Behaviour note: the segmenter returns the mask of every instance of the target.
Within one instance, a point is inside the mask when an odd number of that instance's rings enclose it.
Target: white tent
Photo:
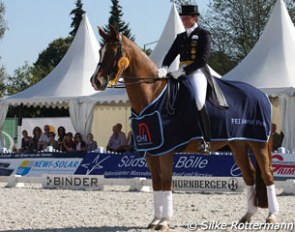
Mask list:
[[[170,13],[163,31],[157,44],[150,57],[158,66],[161,66],[164,58],[177,35],[177,34],[181,33],[185,31],[185,29],[182,22],[178,12],[175,5],[173,3]],[[170,66],[168,71],[173,71],[179,68],[179,55]],[[210,71],[213,76],[220,77],[220,75],[213,70],[213,69],[209,67]]]
[[[294,63],[295,57],[295,32],[294,25],[289,15],[283,0],[278,0],[273,10],[269,20],[260,38],[254,47],[246,57],[235,68],[225,75],[224,74],[223,79],[241,81],[248,83],[260,89],[270,96],[279,97],[281,116],[281,126],[285,136],[283,143],[283,146],[290,150],[294,149],[295,141],[295,116],[295,67]]]
[[[75,130],[80,132],[84,135],[90,131],[93,114],[93,109],[96,101],[86,97],[94,93],[95,92],[90,83],[90,78],[94,71],[99,59],[99,45],[88,19],[86,15],[84,15],[74,39],[66,54],[54,70],[39,82],[27,89],[14,95],[7,97],[0,102],[1,108],[0,125],[3,125],[9,105],[14,105],[14,106],[22,104],[26,106],[64,107],[69,107],[70,114]]]

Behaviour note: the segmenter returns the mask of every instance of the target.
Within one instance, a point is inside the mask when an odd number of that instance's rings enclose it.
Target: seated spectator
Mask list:
[[[43,147],[42,144],[39,143],[39,140],[41,136],[42,132],[41,128],[37,126],[37,127],[34,128],[33,131],[32,143],[31,150],[34,151],[38,151],[42,150]]]
[[[82,151],[86,151],[86,145],[85,141],[83,141],[82,135],[80,133],[76,133],[74,137],[74,150],[84,152]]]
[[[75,145],[73,139],[73,134],[70,132],[68,132],[65,137],[62,143],[62,151],[69,152],[70,152],[74,151],[75,147]]]
[[[110,138],[108,142],[106,150],[107,149],[108,151],[123,152],[125,151],[121,149],[124,147],[123,146],[127,145],[126,144],[126,135],[121,132],[120,131],[120,127],[117,126],[119,125],[115,125],[114,127],[113,125],[113,133]]]
[[[93,140],[93,134],[91,133],[90,132],[87,136],[86,146],[86,150],[88,151],[92,151],[96,150],[98,146],[96,141]]]
[[[29,152],[31,149],[32,144],[33,140],[32,142],[32,137],[28,136],[28,132],[25,130],[22,131],[21,147],[20,152]]]
[[[55,140],[55,133],[53,132],[49,132],[48,136],[49,138],[49,143],[48,141],[47,146],[52,146],[54,150],[59,150],[60,148],[57,140]]]
[[[132,131],[129,131],[127,136],[126,145],[122,145],[120,148],[121,151],[124,152],[133,152],[134,150],[134,140]]]
[[[134,137],[132,132],[131,129],[128,133],[127,138],[127,144],[130,145],[134,145]]]
[[[282,146],[282,144],[284,136],[283,132],[281,130],[280,134],[276,132],[277,126],[276,124],[272,123],[272,128],[271,132],[273,139],[273,146],[272,151],[277,150],[278,148]]]
[[[63,146],[62,144],[66,136],[66,131],[64,127],[63,126],[59,126],[61,127],[58,127],[57,132],[57,136],[58,136],[57,140],[61,151],[62,149],[63,151]]]
[[[120,135],[121,133],[123,137],[124,136],[126,139],[126,135],[123,131],[122,133],[122,127],[123,127],[121,123],[117,123],[115,126],[118,128]]]
[[[41,149],[45,149],[46,148],[49,141],[49,135],[50,129],[49,125],[45,125],[44,127],[44,131],[41,135],[39,139],[39,145],[43,148]]]

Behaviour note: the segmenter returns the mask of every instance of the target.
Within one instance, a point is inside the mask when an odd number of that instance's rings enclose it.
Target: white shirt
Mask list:
[[[198,25],[196,22],[191,28],[187,28],[186,31],[188,36],[190,36],[190,35],[198,26]]]
[[[108,144],[111,148],[115,150],[116,149],[123,145],[126,145],[126,138],[125,134],[124,134],[121,132],[120,131],[117,137],[113,134],[110,138]]]

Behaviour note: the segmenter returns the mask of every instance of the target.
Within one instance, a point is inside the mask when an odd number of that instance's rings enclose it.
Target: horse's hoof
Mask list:
[[[241,224],[250,223],[251,221],[252,214],[248,213],[247,213],[240,219],[239,224]]]
[[[169,232],[169,221],[168,221],[164,219],[162,220],[161,220],[159,224],[156,226],[155,230],[158,230],[164,232]]]
[[[161,219],[155,218],[154,218],[147,227],[147,229],[154,230],[155,230],[157,226],[161,221]]]
[[[270,223],[274,224],[278,223],[278,222],[277,218],[275,214],[269,214],[267,218],[266,219],[266,223]]]
[[[157,226],[157,224],[152,224],[152,223],[148,225],[147,228],[147,229],[151,230],[155,230]]]
[[[154,230],[158,230],[164,232],[169,232],[169,225],[167,224],[158,224]]]

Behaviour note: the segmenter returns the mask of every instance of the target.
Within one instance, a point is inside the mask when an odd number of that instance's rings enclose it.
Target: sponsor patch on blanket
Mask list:
[[[163,134],[163,129],[161,117],[159,112],[155,111],[154,113],[148,114],[141,117],[135,117],[131,118],[131,125],[135,142],[135,146],[137,151],[140,152],[148,150],[154,150],[159,148],[163,146],[164,141]]]

